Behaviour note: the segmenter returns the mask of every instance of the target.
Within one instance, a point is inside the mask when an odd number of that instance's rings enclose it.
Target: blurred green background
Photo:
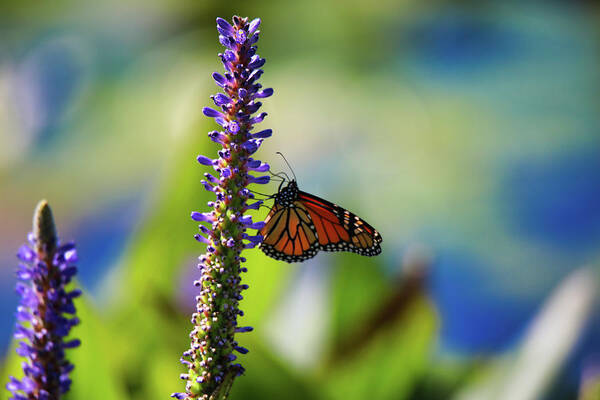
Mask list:
[[[205,248],[192,239],[197,226],[189,217],[191,210],[205,210],[209,196],[199,183],[206,169],[195,162],[196,154],[217,154],[205,133],[217,126],[200,112],[217,90],[209,74],[221,70],[215,18],[236,15],[262,18],[259,54],[267,59],[261,84],[276,91],[262,106],[270,114],[260,127],[274,130],[257,155],[278,171],[286,168],[275,152],[282,151],[294,167],[301,188],[355,211],[378,229],[384,238],[382,255],[375,258],[326,252],[303,264],[287,264],[266,258],[259,250],[247,250],[249,274],[245,275],[244,322],[256,328],[239,339],[251,352],[240,359],[248,372],[234,383],[232,399],[593,399],[600,366],[600,315],[596,295],[600,235],[600,6],[592,1],[315,1],[239,1],[141,0],[92,2],[63,0],[54,2],[2,1],[0,7],[0,348],[4,356],[1,379],[18,370],[18,360],[10,347],[14,323],[16,251],[30,229],[32,210],[41,197],[50,200],[62,239],[78,241],[80,282],[87,295],[77,303],[82,324],[72,332],[84,345],[68,354],[76,366],[70,399],[160,399],[182,389],[180,355],[187,347],[194,300],[195,259]]]

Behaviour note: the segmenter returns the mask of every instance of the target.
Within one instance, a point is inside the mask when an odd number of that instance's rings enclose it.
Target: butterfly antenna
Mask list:
[[[268,171],[273,177],[277,177],[281,179],[283,181],[287,180],[286,179],[286,177],[288,181],[290,180],[288,176],[284,172],[274,173],[272,171],[268,170]],[[285,175],[285,179],[283,176],[280,175],[283,174]]]
[[[268,206],[264,204],[261,204],[259,207],[259,208],[264,207],[270,210],[271,212],[273,208]]]
[[[294,181],[297,181],[297,179],[294,172],[289,163],[285,157],[281,152],[276,152],[276,154],[279,154],[284,160],[288,167],[292,173],[294,177]]]
[[[273,197],[273,195],[270,195],[262,193],[249,189],[247,190],[251,192],[254,194],[256,194],[264,196],[268,199]]]

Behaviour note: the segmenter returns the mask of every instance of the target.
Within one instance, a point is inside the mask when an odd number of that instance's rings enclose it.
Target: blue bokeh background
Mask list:
[[[263,18],[260,53],[268,59],[264,84],[275,88],[275,95],[265,103],[275,136],[264,145],[261,156],[277,170],[285,168],[274,153],[281,150],[292,163],[303,189],[327,198],[363,215],[380,230],[385,240],[382,261],[391,276],[408,248],[423,246],[432,254],[427,290],[438,311],[440,322],[434,355],[463,361],[513,352],[551,291],[573,270],[586,265],[596,271],[600,244],[600,121],[599,112],[600,13],[594,2],[405,2],[398,4],[386,1],[363,5],[355,0],[342,10],[339,4],[313,1],[297,5],[267,1],[222,5],[217,2],[155,1],[105,2],[101,4],[63,1],[55,7],[31,8],[14,1],[1,5],[0,81],[0,351],[7,354],[17,300],[13,291],[17,249],[30,228],[30,214],[39,198],[49,198],[63,238],[77,240],[80,257],[80,282],[100,309],[113,297],[129,246],[152,213],[157,200],[178,194],[161,192],[172,171],[177,150],[201,123],[200,111],[214,89],[208,76],[217,67],[214,19],[217,15],[246,14]],[[577,391],[584,360],[600,356],[600,316],[597,305],[558,376],[554,397]],[[192,237],[194,228],[186,219],[191,210],[178,210]]]

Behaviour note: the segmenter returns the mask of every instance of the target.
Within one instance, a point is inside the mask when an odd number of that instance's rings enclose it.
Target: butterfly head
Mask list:
[[[295,180],[291,180],[284,188],[280,187],[276,195],[275,200],[276,203],[284,207],[290,206],[298,197],[298,188],[297,184]]]

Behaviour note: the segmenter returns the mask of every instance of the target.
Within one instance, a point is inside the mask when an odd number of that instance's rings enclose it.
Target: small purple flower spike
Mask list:
[[[210,192],[215,194],[217,200],[209,202],[210,212],[192,212],[191,219],[207,225],[200,225],[200,233],[195,236],[196,240],[207,245],[207,252],[199,258],[201,277],[193,283],[201,289],[192,322],[195,326],[191,333],[191,347],[183,354],[182,363],[188,367],[188,372],[180,376],[186,381],[185,393],[174,393],[170,396],[177,399],[225,399],[235,377],[245,372],[241,365],[233,362],[236,358],[232,351],[245,354],[248,350],[240,346],[234,337],[236,333],[250,332],[252,327],[238,327],[237,316],[243,314],[237,305],[242,298],[241,292],[249,286],[241,284],[241,272],[248,271],[239,264],[245,260],[241,255],[242,250],[253,247],[262,240],[262,236],[249,236],[245,230],[261,227],[245,212],[259,208],[261,202],[247,203],[255,196],[246,188],[250,184],[267,184],[270,176],[254,176],[249,172],[259,173],[268,171],[269,165],[252,158],[264,139],[272,135],[270,129],[254,132],[254,125],[264,120],[266,113],[255,114],[263,104],[258,100],[273,95],[273,89],[264,89],[257,81],[262,74],[261,68],[266,61],[256,54],[260,20],[256,19],[250,22],[245,18],[233,16],[233,25],[221,18],[216,19],[220,42],[227,49],[219,56],[225,68],[225,74],[215,73],[211,74],[216,83],[225,92],[211,96],[216,108],[205,107],[202,112],[221,126],[220,131],[209,131],[209,138],[222,146],[216,159],[202,155],[196,158],[201,165],[212,167],[217,173],[217,177],[206,172],[202,185]]]
[[[17,325],[14,337],[21,342],[16,350],[17,354],[28,359],[22,363],[24,377],[20,380],[11,376],[6,388],[12,393],[12,400],[48,399],[57,400],[70,389],[69,373],[75,367],[65,359],[65,350],[79,346],[80,341],[76,339],[66,340],[71,328],[79,323],[72,300],[82,293],[78,289],[67,291],[66,287],[78,270],[75,265],[77,256],[73,242],[60,245],[56,232],[51,210],[46,200],[41,200],[38,205],[34,214],[33,231],[29,236],[29,243],[19,248],[18,257],[21,261],[17,271],[18,282],[16,288],[21,297],[20,304],[17,309]]]

